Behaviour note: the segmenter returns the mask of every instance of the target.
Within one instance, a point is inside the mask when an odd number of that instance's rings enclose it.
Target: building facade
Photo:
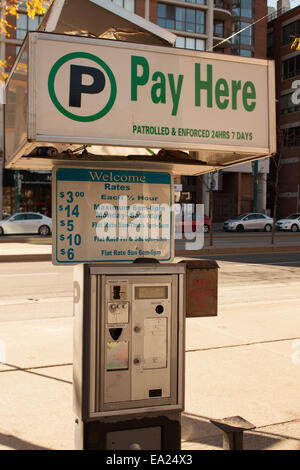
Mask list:
[[[176,47],[186,49],[238,55],[249,57],[266,58],[266,26],[267,0],[111,0],[116,4],[143,17],[148,20],[172,31],[177,36]],[[252,164],[239,165],[237,169],[224,171],[213,176],[214,184],[213,198],[215,219],[220,221],[237,213],[253,210],[254,200],[254,180]],[[10,38],[2,34],[0,48],[2,62],[6,61],[6,72],[8,72],[28,31],[35,30],[42,19],[38,16],[33,20],[28,18],[22,5],[18,16],[9,18],[9,22],[12,26]],[[209,189],[211,179],[210,175],[202,177],[187,177],[178,175],[177,184],[181,189],[176,196],[178,201],[190,203],[204,203],[207,215],[209,211]],[[20,201],[22,210],[29,206],[28,201],[33,202],[29,210],[34,210],[46,208],[48,213],[51,213],[50,198],[45,198],[45,187],[42,194],[38,194],[47,183],[50,189],[50,182],[45,181],[45,176],[41,176],[42,185],[34,184],[31,188],[29,182],[32,175],[26,175],[22,172],[14,181],[21,179],[22,188]],[[8,171],[4,171],[4,210],[11,213],[14,209],[16,193],[20,184],[11,185],[12,178]],[[259,163],[258,190],[259,197],[257,210],[266,211],[266,175],[268,171],[268,163]],[[25,193],[25,179],[27,188],[30,198]],[[264,18],[253,26],[252,23]],[[40,200],[39,204],[33,203]]]
[[[26,171],[16,172],[3,169],[3,151],[4,141],[3,118],[3,104],[0,102],[0,190],[0,218],[20,210],[42,212],[46,214],[51,214],[51,178],[48,172],[36,172]],[[26,7],[26,1],[20,4],[18,16],[10,15],[6,17],[7,21],[9,25],[7,34],[2,33],[0,36],[0,73],[7,75],[10,71],[24,39],[28,31],[33,31],[37,29],[42,19],[41,15],[32,19],[28,17]],[[6,1],[1,1],[1,15],[4,16]]]
[[[267,0],[154,0],[150,2],[146,0],[136,0],[136,13],[165,28],[169,29],[177,36],[176,47],[204,51],[237,55],[265,59],[267,54]],[[221,221],[236,214],[253,210],[267,212],[267,175],[269,171],[269,161],[259,162],[257,179],[254,178],[253,167],[250,163],[220,172],[213,176],[213,193],[214,221]],[[205,213],[209,214],[209,191],[212,178],[210,174],[202,177],[191,177],[183,176],[177,179],[177,185],[182,189],[180,194],[176,195],[178,201],[188,203],[203,203],[205,207]],[[255,192],[258,194],[257,202],[253,200]],[[255,190],[255,180],[258,186]]]
[[[281,154],[279,174],[278,216],[283,217],[294,212],[300,212],[300,104],[299,93],[295,95],[296,101],[291,97],[300,87],[300,50],[290,49],[296,35],[300,36],[300,6],[293,9],[288,9],[289,3],[285,2],[282,6],[280,4],[268,24],[268,57],[275,59],[276,73],[277,122],[278,150]],[[272,205],[274,198],[274,185],[276,168],[272,166],[272,177],[269,183],[269,204]]]

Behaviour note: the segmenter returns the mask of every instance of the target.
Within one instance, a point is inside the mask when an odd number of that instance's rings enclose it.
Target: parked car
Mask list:
[[[52,228],[52,219],[43,215],[43,214],[31,212],[26,212],[22,213],[17,213],[5,219],[0,221],[0,235],[13,234],[32,234],[37,233],[42,236],[46,236],[51,234]]]
[[[272,231],[273,218],[271,218],[264,214],[260,213],[246,213],[241,215],[233,217],[233,218],[225,221],[223,225],[223,229],[227,231],[234,231],[241,232],[245,230],[263,230],[267,232]]]
[[[192,214],[192,219],[190,222],[186,217],[186,220],[183,218],[179,220],[176,219],[175,223],[175,227],[177,232],[181,232],[188,231],[186,232],[196,231],[197,223],[196,214]],[[206,215],[204,215],[204,220],[199,221],[199,223],[203,224],[203,231],[204,233],[208,233],[210,229],[211,222],[209,217]]]
[[[300,230],[300,213],[295,213],[290,215],[285,218],[278,220],[275,225],[278,230],[289,230],[293,232],[296,232]]]

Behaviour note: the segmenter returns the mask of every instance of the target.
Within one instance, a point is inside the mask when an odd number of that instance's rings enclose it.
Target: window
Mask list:
[[[17,221],[24,220],[26,219],[26,215],[24,214],[18,214],[20,215],[16,215],[15,218],[14,216],[12,220]]]
[[[206,5],[207,1],[206,3],[206,0],[180,0],[187,3],[189,3],[201,5]]]
[[[241,3],[241,16],[244,17],[248,18],[252,18],[253,14],[253,1],[251,0],[242,0]]]
[[[184,31],[194,33],[205,34],[205,11],[197,10],[189,8],[177,7],[172,5],[168,5],[159,3],[158,6],[158,25],[165,28],[172,29],[179,31]]]
[[[214,22],[214,36],[220,37],[224,37],[224,21],[220,21],[216,20]]]
[[[125,9],[134,13],[135,11],[135,0],[111,0],[112,2]]]
[[[19,13],[17,18],[16,19],[16,39],[20,40],[24,40],[25,37],[28,31],[35,31],[38,27],[42,19],[42,17],[41,16],[37,16],[36,15],[34,19],[29,18],[26,13]]]
[[[252,18],[253,16],[253,0],[234,0],[232,4],[232,13],[233,17],[239,17]]]
[[[230,10],[231,6],[230,5],[230,0],[215,0],[214,3],[214,7],[217,8],[228,10]]]
[[[282,44],[285,45],[292,44],[294,40],[294,37],[290,37],[296,35],[300,35],[300,20],[298,20],[294,22],[287,25],[283,27],[282,32]]]
[[[206,40],[183,37],[177,37],[175,45],[175,47],[180,48],[203,51],[205,50],[205,41]]]
[[[27,220],[41,220],[42,218],[42,216],[37,214],[27,214],[26,217]]]
[[[252,57],[253,55],[253,51],[250,49],[248,49],[236,48],[232,50],[232,54],[235,55],[237,55],[245,57]]]
[[[273,50],[273,46],[274,36],[273,31],[267,34],[267,55],[268,57],[272,57]]]
[[[232,38],[232,44],[235,45],[243,45],[252,46],[252,30],[251,23],[240,21],[233,23],[233,33],[235,33],[241,31],[241,32]],[[246,29],[243,28],[248,28]]]
[[[280,101],[280,110],[281,114],[288,114],[300,111],[300,105],[296,105],[292,102],[291,97],[292,97],[292,93],[288,93],[290,94],[283,95],[281,96]]]
[[[293,127],[285,130],[283,139],[283,143],[284,147],[299,147],[300,145],[300,127]]]
[[[285,80],[300,75],[300,55],[298,55],[293,57],[282,62],[282,79]]]

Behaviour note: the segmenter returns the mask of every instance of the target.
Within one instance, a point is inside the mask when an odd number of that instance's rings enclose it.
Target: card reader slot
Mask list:
[[[123,330],[122,328],[109,328],[109,331],[111,336],[113,340],[117,341],[121,335]]]

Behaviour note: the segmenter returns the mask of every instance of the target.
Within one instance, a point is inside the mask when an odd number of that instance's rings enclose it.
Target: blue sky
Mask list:
[[[295,8],[295,7],[300,5],[300,0],[291,0],[291,7],[294,8]],[[268,0],[268,6],[271,6],[276,7],[277,1],[278,0]]]

